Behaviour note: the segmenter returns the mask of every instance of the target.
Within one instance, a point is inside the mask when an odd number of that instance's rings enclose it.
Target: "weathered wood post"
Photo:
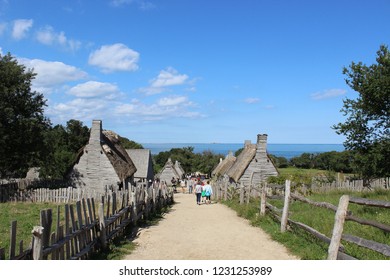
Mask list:
[[[266,196],[267,192],[266,187],[267,189],[267,184],[265,183],[262,188],[261,192],[260,209],[260,215],[263,216],[265,215],[266,209]]]
[[[250,202],[251,190],[252,192],[251,188],[252,184],[249,184],[247,192],[247,199],[246,203],[249,204]]]
[[[240,188],[239,186],[240,190],[240,204],[243,204],[244,202],[245,196],[244,198],[245,193],[244,186],[241,182],[240,184]]]
[[[348,195],[344,195],[340,198],[338,207],[335,216],[335,222],[331,239],[331,242],[328,249],[328,260],[337,260],[337,257],[340,245],[341,237],[342,237],[343,227],[347,213],[348,206],[349,202],[349,197]]]
[[[281,231],[282,233],[286,231],[287,227],[288,215],[289,208],[290,192],[290,186],[291,182],[290,180],[286,180],[285,185],[285,195],[283,211],[282,215],[281,224]]]
[[[32,256],[34,260],[39,260],[43,259],[43,234],[44,228],[41,226],[34,226],[33,231],[32,229],[33,239],[33,245],[34,243],[33,249]]]
[[[102,248],[103,249],[105,249],[107,245],[106,238],[106,229],[104,213],[104,205],[102,202],[99,204],[99,208],[98,213],[99,219],[100,233],[99,237]]]
[[[15,220],[11,222],[10,239],[9,256],[10,260],[11,260],[15,257],[16,245],[16,235],[17,221]]]
[[[227,201],[227,197],[228,183],[225,179],[224,181],[224,201]]]

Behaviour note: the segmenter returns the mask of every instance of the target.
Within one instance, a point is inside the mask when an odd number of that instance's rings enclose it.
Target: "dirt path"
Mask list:
[[[157,225],[139,230],[139,236],[133,241],[139,245],[132,254],[126,256],[125,259],[142,260],[258,260],[288,260],[297,258],[289,253],[285,247],[274,241],[264,232],[260,228],[252,227],[247,220],[238,217],[234,211],[219,203],[215,203],[208,205],[197,205],[193,194],[185,194],[179,193],[174,195],[176,204],[171,209]]]

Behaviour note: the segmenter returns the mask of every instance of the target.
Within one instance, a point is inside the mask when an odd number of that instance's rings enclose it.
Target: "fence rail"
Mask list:
[[[22,259],[49,259],[58,260],[87,259],[95,252],[105,248],[115,237],[123,235],[128,226],[135,225],[139,219],[145,219],[157,211],[174,202],[173,191],[165,185],[154,184],[149,187],[142,185],[129,190],[106,193],[98,197],[86,196],[86,193],[77,193],[83,197],[64,195],[65,190],[58,191],[54,190],[37,191],[37,198],[42,199],[47,198],[52,199],[56,202],[64,202],[63,211],[58,205],[55,219],[52,209],[41,210],[40,217],[40,225],[32,227],[32,242],[26,250],[22,241],[17,245],[16,229],[17,221],[11,222],[11,232],[9,254],[8,258],[13,260]],[[0,259],[5,259],[5,248],[0,248]],[[77,198],[76,204],[68,204]]]
[[[250,197],[260,198],[259,215],[263,215],[270,214],[280,222],[280,231],[283,232],[289,230],[288,226],[295,226],[300,228],[324,242],[328,244],[328,259],[355,259],[354,257],[346,254],[344,247],[341,243],[341,240],[364,247],[382,254],[390,258],[390,246],[386,244],[380,243],[355,236],[343,234],[344,224],[345,221],[352,221],[364,225],[371,226],[390,234],[390,225],[384,224],[376,221],[363,219],[355,216],[348,209],[348,204],[351,203],[372,207],[390,208],[390,202],[386,201],[380,201],[351,197],[345,195],[340,198],[340,202],[338,206],[333,205],[327,202],[320,202],[312,201],[301,195],[290,192],[291,186],[291,182],[287,180],[285,186],[275,186],[269,187],[265,184],[262,188],[256,188],[220,181],[214,183],[214,190],[215,198],[224,200],[239,199],[240,204],[249,203]],[[334,211],[335,215],[335,221],[332,236],[330,237],[307,225],[290,219],[289,204],[293,200]],[[284,199],[283,209],[279,209],[266,201],[271,198],[274,199]],[[387,182],[386,179],[378,182]]]

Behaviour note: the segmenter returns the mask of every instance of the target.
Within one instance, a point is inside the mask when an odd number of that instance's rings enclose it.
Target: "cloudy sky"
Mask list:
[[[205,143],[209,142],[240,143],[247,139],[255,141],[258,133],[267,133],[269,143],[341,143],[345,140],[330,127],[344,119],[340,111],[343,99],[358,96],[346,84],[342,69],[353,62],[375,63],[376,52],[381,44],[390,45],[390,2],[386,0],[359,1],[333,0],[322,1],[244,0],[69,0],[58,1],[0,0],[0,53],[4,55],[9,52],[28,68],[33,69],[37,76],[33,83],[34,89],[44,94],[47,100],[46,114],[53,124],[64,124],[71,119],[80,120],[89,127],[93,119],[102,119],[104,128],[141,143]]]

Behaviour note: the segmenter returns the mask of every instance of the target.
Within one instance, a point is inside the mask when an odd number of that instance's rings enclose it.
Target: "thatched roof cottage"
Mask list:
[[[135,165],[135,166],[137,170],[134,175],[134,180],[137,181],[149,181],[154,179],[154,174],[152,158],[151,151],[148,149],[126,149],[126,151]]]
[[[217,166],[213,170],[211,175],[217,177],[222,176],[232,167],[236,160],[236,157],[232,155],[234,154],[232,152],[228,152],[230,153],[223,159],[221,157],[220,161]]]
[[[256,186],[265,181],[268,177],[273,176],[277,176],[278,172],[275,166],[269,156],[268,156],[266,148],[267,144],[267,134],[258,134],[257,137],[257,144],[252,144],[249,140],[245,141],[244,149],[237,158],[231,168],[227,170],[226,174],[229,178],[231,180],[237,183],[241,183],[244,185],[252,185]]]
[[[174,165],[170,157],[161,170],[156,176],[161,182],[165,181],[167,185],[172,185],[171,183],[171,179],[174,178],[177,180],[182,178],[184,174],[184,171],[179,162],[177,160]]]
[[[88,144],[82,149],[74,166],[70,173],[70,179],[76,187],[89,189],[99,191],[104,191],[108,188],[115,189],[119,187],[123,187],[127,188],[129,184],[133,183],[134,175],[137,170],[133,162],[127,153],[125,149],[121,146],[118,135],[112,131],[102,130],[102,120],[93,120]]]

